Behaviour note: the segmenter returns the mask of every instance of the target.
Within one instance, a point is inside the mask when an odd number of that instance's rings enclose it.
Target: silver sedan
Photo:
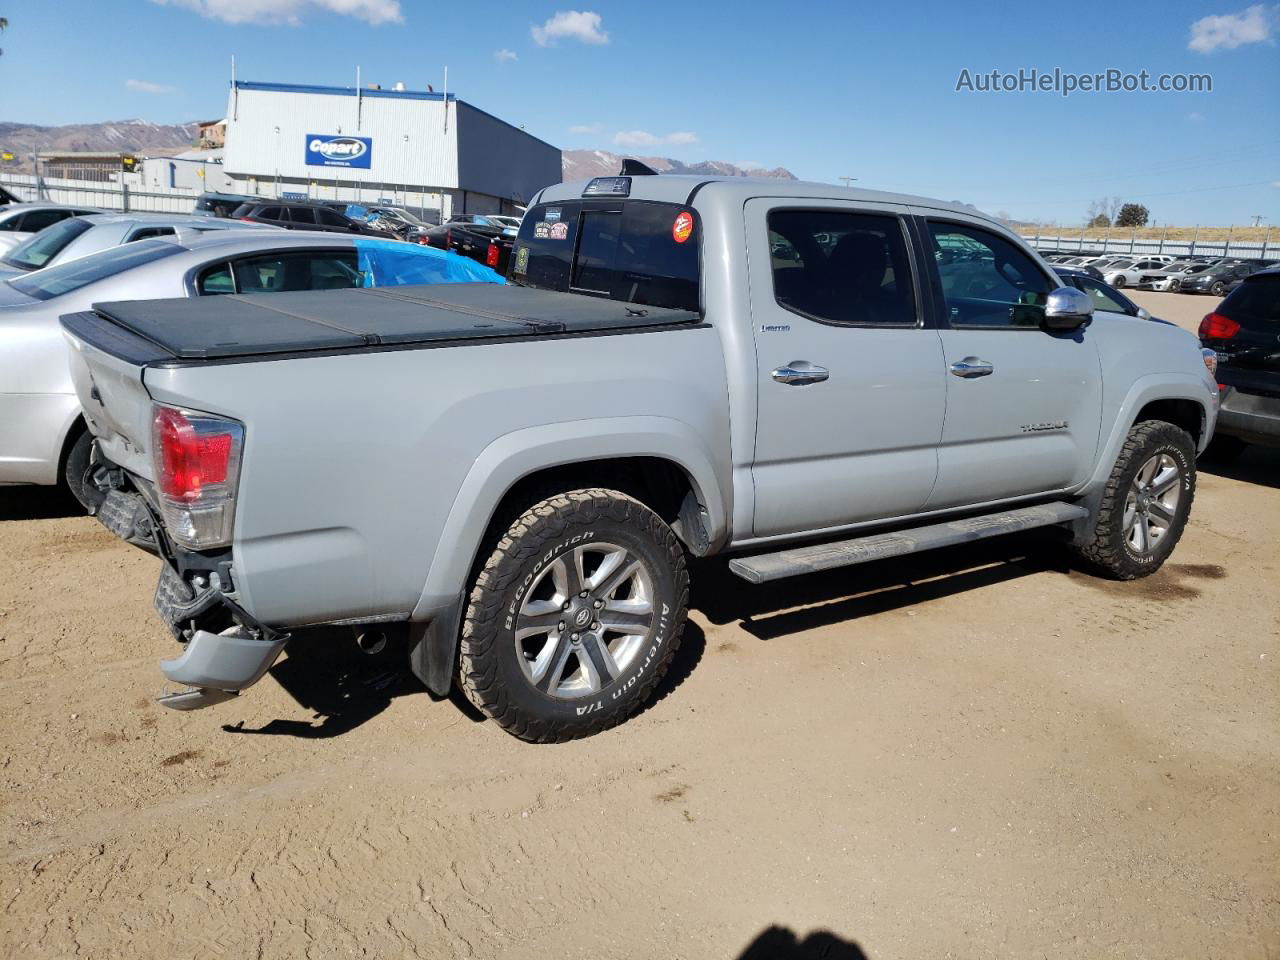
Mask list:
[[[91,444],[69,376],[67,350],[58,321],[59,316],[89,309],[95,302],[456,282],[505,282],[498,274],[471,260],[429,247],[382,239],[296,231],[230,229],[192,239],[160,238],[130,243],[0,283],[0,484],[63,484],[87,507],[95,501],[95,490],[86,484]]]

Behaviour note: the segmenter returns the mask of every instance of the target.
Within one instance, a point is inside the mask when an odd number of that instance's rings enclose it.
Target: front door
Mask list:
[[[1088,327],[1069,333],[1047,333],[1041,325],[1047,295],[1058,283],[1020,246],[986,226],[949,220],[930,220],[923,232],[926,245],[931,246],[936,301],[942,303],[941,336],[946,369],[946,417],[939,454],[939,475],[927,509],[974,505],[1007,498],[1060,491],[1083,483],[1091,472],[1098,443],[1101,411],[1101,378],[1099,357]]]
[[[946,388],[939,335],[925,319],[902,206],[848,202],[754,199],[746,205],[752,322],[757,356],[757,425],[753,469],[755,501],[753,532],[758,538],[910,515],[925,505],[935,483]]]

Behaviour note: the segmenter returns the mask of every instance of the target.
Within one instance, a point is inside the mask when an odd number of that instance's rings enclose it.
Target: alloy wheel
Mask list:
[[[1130,486],[1126,499],[1122,527],[1126,543],[1132,552],[1139,555],[1150,555],[1155,551],[1174,523],[1182,493],[1182,475],[1176,460],[1167,453],[1159,453],[1148,459],[1137,472]]]

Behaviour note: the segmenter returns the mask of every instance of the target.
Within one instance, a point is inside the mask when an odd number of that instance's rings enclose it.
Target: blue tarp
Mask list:
[[[358,268],[363,276],[362,286],[373,287],[443,283],[506,283],[505,279],[490,268],[454,253],[423,245],[364,237],[358,237],[353,240],[358,256]]]

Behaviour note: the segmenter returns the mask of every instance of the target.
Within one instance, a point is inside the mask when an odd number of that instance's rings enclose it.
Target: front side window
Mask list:
[[[303,207],[293,207],[288,209],[290,219],[295,223],[315,225],[316,221],[315,212],[311,208]]]
[[[525,214],[511,255],[508,280],[519,285],[597,296],[624,302],[699,312],[700,227],[696,212],[677,204],[634,200],[616,201],[575,200],[537,205]],[[490,228],[490,235],[497,236],[501,228]]]
[[[929,226],[948,322],[954,327],[1034,328],[1041,323],[1051,283],[1029,255],[1009,240],[981,228],[958,224],[930,221]]]
[[[828,210],[774,210],[769,213],[768,224],[774,294],[780,306],[815,320],[840,324],[915,325],[917,316],[910,263],[902,226],[896,216]]]
[[[209,267],[202,271],[197,280],[197,293],[202,296],[211,295],[232,294],[236,292],[230,263],[222,262]]]
[[[321,224],[327,226],[346,228],[348,225],[348,220],[344,217],[333,211],[327,208],[317,208],[316,214]]]
[[[315,252],[281,253],[246,258],[233,263],[237,292],[243,294],[356,288],[362,285],[354,249],[336,249],[331,251]]]

